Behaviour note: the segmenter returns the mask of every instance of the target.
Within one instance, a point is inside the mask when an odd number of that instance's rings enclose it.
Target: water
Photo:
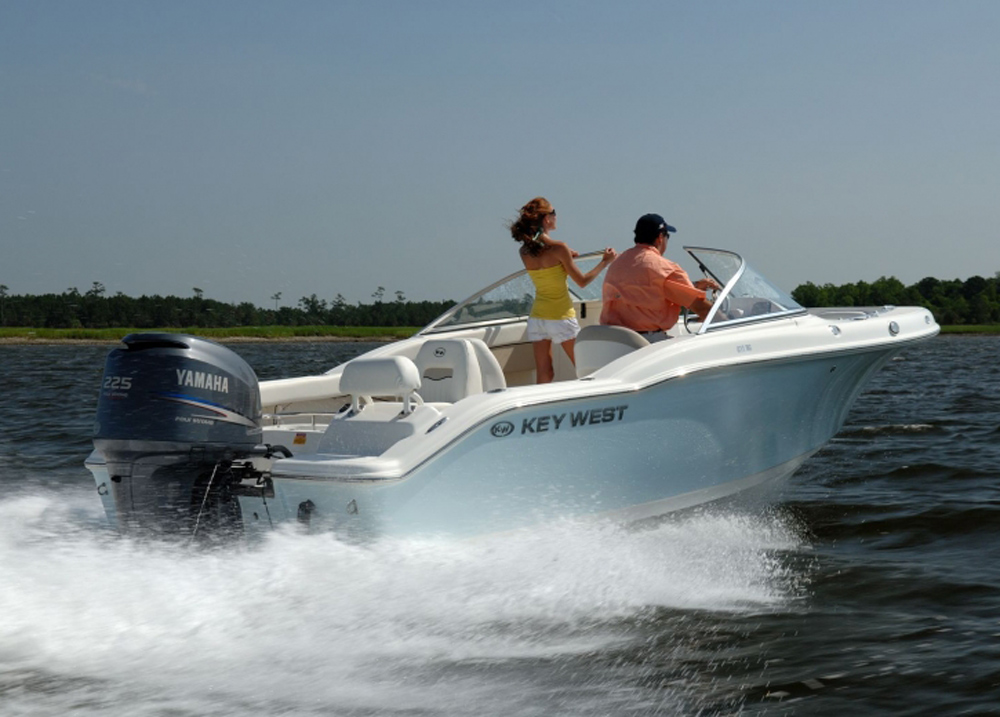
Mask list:
[[[0,346],[3,403],[0,430],[0,715],[144,715],[168,717],[251,715],[935,715],[1000,713],[1000,373],[1000,338],[944,337],[910,350],[880,373],[858,402],[841,434],[806,465],[771,503],[739,501],[683,514],[643,530],[557,524],[511,539],[386,541],[362,547],[323,537],[281,533],[257,548],[202,551],[124,541],[106,529],[92,481],[83,467],[106,347]],[[236,346],[264,379],[318,371],[369,346],[322,343]]]

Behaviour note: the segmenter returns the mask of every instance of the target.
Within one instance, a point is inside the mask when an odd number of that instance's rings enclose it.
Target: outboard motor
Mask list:
[[[258,447],[261,437],[261,404],[257,378],[251,367],[235,353],[214,342],[188,335],[161,333],[138,333],[125,336],[122,347],[112,350],[106,360],[98,405],[94,444],[106,459],[119,530],[126,533],[138,529],[157,535],[193,534],[200,530],[241,529],[241,516],[233,488],[243,477],[237,462],[264,453],[264,447]]]

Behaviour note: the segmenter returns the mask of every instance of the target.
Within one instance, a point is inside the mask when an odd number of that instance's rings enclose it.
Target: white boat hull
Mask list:
[[[786,478],[840,429],[855,398],[869,376],[897,351],[885,350],[773,361],[707,370],[671,378],[638,390],[609,391],[595,398],[556,401],[499,412],[464,432],[453,444],[399,478],[336,477],[330,457],[316,456],[313,476],[306,460],[273,473],[273,498],[240,498],[245,527],[250,533],[282,523],[308,523],[310,528],[360,536],[441,533],[464,535],[509,530],[564,517],[639,520],[718,499],[762,483]]]

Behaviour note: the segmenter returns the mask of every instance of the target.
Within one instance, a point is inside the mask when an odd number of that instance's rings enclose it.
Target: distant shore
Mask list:
[[[341,327],[319,326],[289,327],[285,326],[255,326],[251,327],[160,329],[111,328],[105,329],[54,329],[0,328],[0,345],[111,345],[119,343],[126,335],[133,333],[174,333],[200,336],[220,343],[390,342],[409,337],[419,331],[420,327]]]
[[[995,335],[1000,334],[1000,325],[945,325],[941,327],[941,334],[958,335]]]
[[[196,334],[221,344],[260,343],[319,343],[323,342],[334,343],[368,342],[372,343],[396,341],[406,337],[396,336],[368,336],[356,337],[334,336],[297,336],[277,337],[237,336],[216,337]],[[97,338],[68,338],[13,336],[0,337],[0,345],[113,345],[119,343],[121,339]]]

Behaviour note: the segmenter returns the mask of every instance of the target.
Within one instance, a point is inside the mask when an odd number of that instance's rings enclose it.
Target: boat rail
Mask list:
[[[300,426],[304,423],[308,423],[312,428],[328,425],[333,418],[338,413],[334,412],[312,412],[304,411],[302,412],[291,411],[287,412],[277,412],[263,413],[261,417],[264,422],[271,422],[267,425],[278,427],[286,425],[286,419],[296,418],[295,422],[288,420],[287,423],[293,423]]]
[[[882,314],[890,312],[896,308],[894,305],[885,305],[880,307],[860,307],[856,308],[840,307],[825,308],[821,307],[809,309],[808,312],[828,320],[853,321],[860,321],[875,318]]]

